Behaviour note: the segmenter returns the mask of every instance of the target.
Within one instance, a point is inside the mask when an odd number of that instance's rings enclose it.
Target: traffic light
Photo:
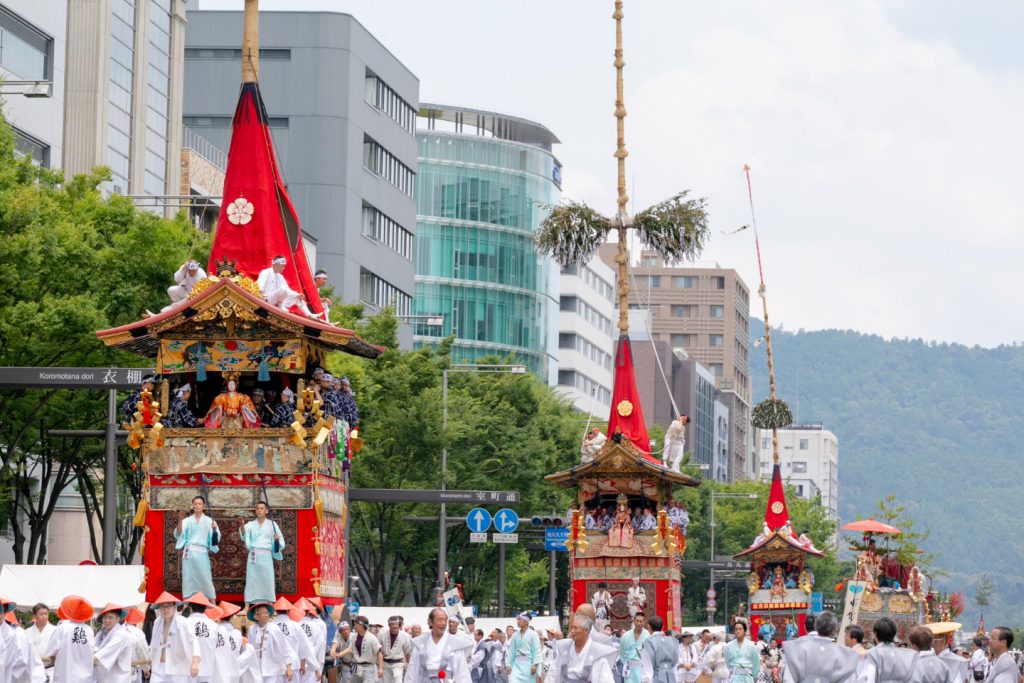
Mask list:
[[[534,515],[531,519],[531,526],[541,528],[558,528],[565,527],[566,523],[565,519],[559,515],[551,514],[553,515]]]

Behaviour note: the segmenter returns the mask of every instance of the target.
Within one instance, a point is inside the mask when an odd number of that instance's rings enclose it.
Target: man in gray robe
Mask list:
[[[852,682],[855,678],[859,657],[852,649],[839,646],[832,640],[838,628],[838,620],[832,611],[824,611],[815,618],[816,634],[797,639],[784,641],[783,646],[785,658],[784,683],[841,683]]]
[[[950,670],[935,654],[932,648],[932,642],[933,636],[931,630],[924,626],[916,626],[910,631],[908,638],[913,649],[916,653],[909,683],[952,683],[952,675]]]
[[[663,620],[658,615],[652,615],[648,621],[653,634],[644,642],[641,657],[642,679],[643,683],[676,683],[676,677],[675,673],[679,656],[678,649],[680,644],[674,638],[666,636],[663,631]]]
[[[1013,633],[1008,627],[994,627],[990,633],[991,639],[989,645],[992,663],[984,683],[1019,683],[1020,675],[1013,655],[1009,652],[1014,638]]]
[[[938,658],[944,663],[951,672],[953,683],[967,683],[970,676],[967,660],[951,651],[949,647],[949,640],[952,634],[961,628],[961,624],[957,622],[935,622],[927,625],[933,635],[933,649]]]
[[[908,683],[910,674],[915,655],[912,650],[896,648],[894,642],[897,631],[896,623],[890,617],[882,617],[875,622],[873,628],[876,644],[867,654],[863,662],[862,670],[857,677],[865,683]]]
[[[590,617],[577,612],[573,618],[568,639],[560,639],[555,642],[556,657],[548,673],[546,683],[614,683],[611,666],[618,654],[618,650],[612,646],[596,642],[591,636],[594,626],[594,620]]]

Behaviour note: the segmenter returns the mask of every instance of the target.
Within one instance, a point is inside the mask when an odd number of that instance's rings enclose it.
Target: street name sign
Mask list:
[[[100,389],[115,389],[138,388],[144,375],[156,373],[153,368],[139,368],[39,367],[0,367],[0,387],[11,388],[44,388],[73,387],[83,389],[93,388]]]
[[[520,495],[518,491],[439,490],[413,489],[380,489],[354,488],[349,491],[350,501],[367,502],[417,503],[476,504],[492,502],[509,503],[519,503]]]
[[[503,544],[518,544],[518,533],[496,533],[498,532],[492,534],[492,539],[494,543]]]

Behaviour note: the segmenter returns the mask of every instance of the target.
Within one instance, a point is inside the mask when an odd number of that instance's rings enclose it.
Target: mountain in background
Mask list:
[[[935,567],[948,573],[935,581],[937,589],[963,591],[967,608],[960,620],[973,633],[979,611],[973,600],[978,575],[990,572],[994,585],[991,603],[985,610],[986,625],[1024,626],[1024,617],[1016,607],[1024,603],[1024,539],[1020,532],[1024,487],[1024,346],[974,347],[917,340],[891,340],[850,331],[827,330],[814,332],[773,330],[772,340],[778,396],[788,402],[798,423],[821,423],[839,438],[839,505],[842,522],[873,515],[878,502],[893,493],[906,506],[920,529],[929,533],[924,550],[936,555]],[[750,349],[755,403],[768,396],[765,344]]]

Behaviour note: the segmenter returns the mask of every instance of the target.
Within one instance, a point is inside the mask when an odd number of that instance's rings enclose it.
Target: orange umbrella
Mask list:
[[[902,533],[899,529],[890,525],[877,521],[872,518],[864,520],[860,520],[846,524],[841,528],[844,530],[871,533],[898,534]]]

